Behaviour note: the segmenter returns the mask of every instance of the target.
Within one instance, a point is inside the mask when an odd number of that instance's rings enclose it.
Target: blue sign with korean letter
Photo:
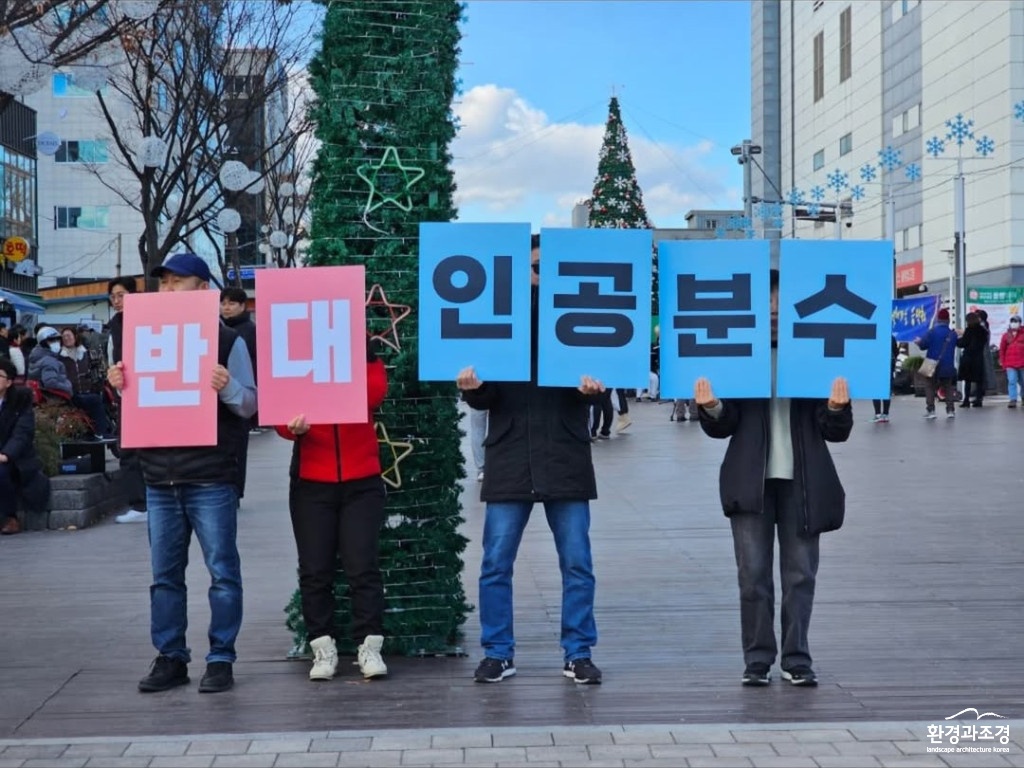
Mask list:
[[[538,383],[543,386],[578,386],[582,375],[590,375],[609,387],[644,387],[648,378],[650,359],[649,335],[651,310],[652,234],[649,229],[544,229],[541,234],[538,347]]]
[[[530,244],[530,225],[515,223],[480,224],[468,223],[420,223],[419,281],[419,378],[424,381],[453,380],[464,367],[473,366],[482,381],[527,381],[531,377]]]
[[[767,398],[771,396],[770,274],[770,248],[767,240],[718,240],[713,241],[664,241],[659,244],[660,366],[660,386],[663,397],[692,399],[695,381],[702,376],[709,379],[716,397]]]
[[[851,398],[885,398],[890,396],[893,266],[891,241],[782,240],[780,247],[780,280],[778,322],[777,393],[780,397],[828,398],[834,378],[842,376],[848,380]]]

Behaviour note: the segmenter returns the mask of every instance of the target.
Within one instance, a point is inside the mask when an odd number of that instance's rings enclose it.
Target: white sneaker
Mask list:
[[[314,655],[313,665],[309,674],[309,680],[331,680],[335,675],[338,664],[338,658],[336,644],[333,638],[329,636],[322,636],[311,641],[310,645]]]
[[[477,474],[477,482],[483,482],[484,478],[484,470],[479,470]]]
[[[632,422],[628,415],[624,414],[619,415],[617,420],[616,431],[620,433],[627,429],[632,423]]]
[[[368,635],[357,649],[357,663],[364,678],[368,679],[386,676],[389,672],[381,654],[384,637],[379,635]]]
[[[116,517],[115,522],[121,524],[139,522],[145,522],[148,518],[148,512],[131,509],[126,512]]]

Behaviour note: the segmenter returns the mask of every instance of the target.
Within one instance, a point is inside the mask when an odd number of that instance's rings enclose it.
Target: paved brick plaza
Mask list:
[[[217,696],[196,695],[205,644],[207,578],[196,547],[190,572],[194,685],[144,697],[134,687],[154,655],[148,640],[148,559],[145,526],[104,524],[83,531],[35,533],[0,539],[0,571],[3,575],[0,681],[0,765],[85,765],[92,751],[99,766],[116,757],[126,765],[257,765],[481,763],[643,764],[834,765],[1021,765],[1024,724],[1013,722],[1010,754],[927,754],[923,728],[967,707],[1022,718],[1024,594],[1020,551],[1024,532],[1024,476],[1017,456],[1024,417],[997,401],[948,421],[924,422],[922,399],[900,398],[889,425],[867,424],[871,404],[856,402],[852,441],[833,450],[848,493],[847,527],[824,538],[811,646],[821,684],[817,690],[796,690],[778,679],[766,690],[741,689],[737,594],[728,526],[717,505],[717,467],[725,444],[705,438],[695,424],[668,422],[669,405],[636,404],[627,435],[594,445],[601,498],[594,506],[593,531],[600,641],[594,657],[606,674],[601,687],[578,687],[559,676],[559,581],[553,548],[541,515],[528,528],[517,568],[517,677],[496,686],[473,685],[470,676],[478,658],[475,616],[466,624],[466,658],[390,659],[392,679],[367,685],[351,670],[331,684],[314,686],[305,679],[307,664],[284,660],[290,641],[282,612],[295,584],[295,554],[285,507],[287,444],[269,432],[252,441],[249,491],[239,523],[247,606],[233,692]],[[467,593],[475,601],[482,510],[474,481],[465,496]],[[194,744],[221,743],[221,734],[248,734],[203,757]],[[349,740],[305,763],[318,740]],[[155,736],[167,741],[170,752],[144,752]],[[274,752],[266,734],[286,734],[286,747]],[[403,729],[401,739],[380,729]]]

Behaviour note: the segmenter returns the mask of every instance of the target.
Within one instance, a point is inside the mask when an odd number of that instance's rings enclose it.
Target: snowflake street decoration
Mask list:
[[[757,203],[756,212],[756,217],[760,219],[764,220],[770,217],[770,207],[769,203],[765,202]]]
[[[819,203],[813,201],[808,207],[808,215],[812,217],[818,217],[821,211],[821,207]]]
[[[873,182],[877,175],[877,171],[874,165],[866,162],[859,170],[860,179],[864,182]]]
[[[866,192],[863,186],[858,184],[851,187],[851,197],[853,201],[858,201],[862,200],[865,196]]]
[[[394,146],[389,146],[378,163],[368,163],[361,165],[356,169],[357,175],[369,185],[369,193],[364,211],[364,217],[384,205],[390,203],[406,212],[411,211],[413,205],[409,191],[412,186],[423,178],[426,172],[423,168],[403,165]]]
[[[945,152],[945,141],[937,136],[934,136],[926,142],[926,149],[927,153],[936,158]]]
[[[819,185],[816,185],[810,189],[810,196],[814,201],[819,202],[823,200],[825,196],[825,192],[824,188]]]
[[[727,230],[723,228],[716,228],[714,231],[714,235],[716,239],[724,239],[727,234]]]
[[[957,114],[954,118],[946,121],[945,124],[949,130],[946,135],[947,139],[955,141],[958,146],[962,146],[966,139],[974,139],[974,134],[973,130],[974,122],[972,119],[965,120],[962,114]]]
[[[1024,101],[1021,101],[1014,104],[1014,118],[1020,120],[1024,120]]]
[[[920,166],[914,162],[906,166],[904,170],[906,179],[910,181],[915,181],[920,180],[922,174]]]
[[[769,219],[767,223],[767,228],[775,230],[781,230],[784,226],[784,220],[781,216]]]
[[[783,215],[783,206],[781,203],[773,202],[764,204],[763,212],[764,212],[763,218],[768,219],[780,219]]]
[[[615,187],[621,189],[628,186],[628,182],[625,178],[619,177],[614,179],[613,183]]]
[[[985,135],[976,140],[976,152],[984,157],[986,157],[994,152],[995,145],[993,140],[986,135]]]
[[[620,162],[626,162],[629,158],[628,152],[624,150],[620,150],[616,156]]]
[[[756,236],[756,230],[751,227],[744,229],[744,234],[747,239],[754,239]]]
[[[786,199],[789,204],[793,206],[801,205],[804,201],[803,191],[798,188],[792,188],[786,196]]]
[[[847,174],[839,169],[837,169],[827,175],[827,186],[832,189],[837,193],[844,189],[848,184],[848,174]]]
[[[878,152],[879,160],[879,165],[887,171],[891,171],[902,164],[901,150],[897,149],[888,144],[884,149]]]

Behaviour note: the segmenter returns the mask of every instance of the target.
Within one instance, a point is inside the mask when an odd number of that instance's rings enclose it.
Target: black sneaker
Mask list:
[[[755,662],[747,665],[742,677],[742,685],[747,686],[767,686],[771,683],[770,665],[762,662]]]
[[[797,686],[812,687],[817,686],[817,681],[816,676],[812,669],[808,666],[798,666],[789,670],[783,669],[781,674],[783,679],[787,680],[793,685]]]
[[[184,661],[163,655],[159,655],[152,664],[149,674],[138,683],[138,691],[143,692],[158,692],[167,690],[190,682],[187,672],[187,665]]]
[[[474,674],[474,678],[475,682],[486,683],[493,683],[500,682],[504,679],[516,675],[516,670],[513,659],[500,660],[495,658],[485,657],[478,666]]]
[[[232,664],[229,662],[208,662],[206,671],[200,680],[199,689],[199,693],[214,693],[223,692],[231,689],[234,682]]]
[[[600,684],[602,681],[602,674],[599,668],[595,666],[590,658],[583,658],[568,662],[564,666],[563,671],[563,675],[568,678],[572,679],[579,684]]]

